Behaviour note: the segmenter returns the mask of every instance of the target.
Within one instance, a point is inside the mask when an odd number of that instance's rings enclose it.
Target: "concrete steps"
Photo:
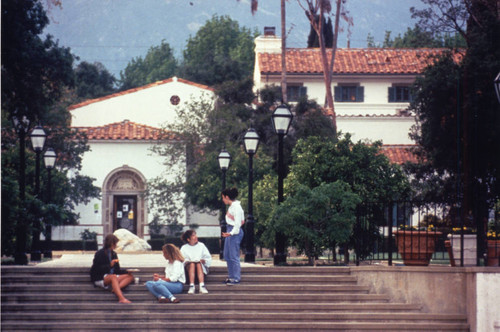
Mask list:
[[[177,296],[182,302],[178,304],[159,304],[142,284],[154,273],[162,272],[162,268],[140,268],[140,272],[133,273],[142,280],[139,285],[130,285],[124,292],[132,304],[119,304],[112,293],[95,287],[90,283],[87,268],[2,267],[1,291],[2,309],[1,325],[2,331],[39,331],[46,330],[97,331],[117,330],[128,331],[174,331],[205,330],[228,331],[242,330],[275,331],[470,331],[465,315],[425,313],[418,304],[392,303],[389,297],[383,294],[371,294],[368,287],[357,284],[348,267],[256,267],[242,269],[242,284],[228,287],[222,283],[226,275],[226,269],[221,267],[212,268],[206,282],[209,294],[189,295],[185,292]]]

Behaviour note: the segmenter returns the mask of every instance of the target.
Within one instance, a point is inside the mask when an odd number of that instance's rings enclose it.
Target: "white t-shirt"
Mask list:
[[[240,201],[236,200],[231,203],[230,207],[229,207],[225,217],[226,221],[227,224],[233,226],[233,228],[230,233],[231,235],[235,235],[239,234],[241,226],[244,224],[244,212],[241,206],[241,205]]]
[[[181,248],[181,252],[185,259],[184,264],[191,262],[197,262],[202,260],[206,260],[202,267],[204,274],[207,274],[212,261],[212,258],[210,253],[206,246],[203,243],[199,242],[194,245],[184,244]]]
[[[184,264],[180,261],[177,260],[172,263],[170,263],[167,259],[167,264],[165,268],[165,277],[170,279],[171,282],[178,282],[185,283],[186,279],[185,278]]]

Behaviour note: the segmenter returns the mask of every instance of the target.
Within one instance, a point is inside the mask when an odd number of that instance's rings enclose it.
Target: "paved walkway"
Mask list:
[[[132,253],[118,253],[118,257],[120,261],[120,266],[125,269],[128,267],[164,267],[166,262],[160,250],[151,252],[141,253],[136,252]],[[44,262],[37,264],[38,267],[90,267],[94,256],[94,252],[63,252],[59,258],[57,253],[54,253],[54,259],[50,261]],[[211,257],[213,258],[211,266],[226,266],[226,262],[219,260],[218,254]],[[252,266],[262,266],[264,265],[246,263],[242,262],[241,267]]]

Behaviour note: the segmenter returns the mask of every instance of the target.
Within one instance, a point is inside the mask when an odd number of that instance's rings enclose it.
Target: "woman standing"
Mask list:
[[[153,274],[153,281],[149,281],[145,284],[148,290],[157,298],[159,303],[178,303],[181,301],[172,294],[178,294],[182,292],[185,281],[185,275],[183,263],[184,259],[179,249],[174,244],[165,244],[162,248],[164,258],[168,261],[165,270],[165,275],[161,276],[157,274]]]
[[[109,234],[105,237],[104,244],[104,248],[97,251],[94,257],[92,266],[90,272],[91,280],[95,286],[107,289],[111,286],[112,292],[117,296],[120,303],[130,303],[132,302],[125,298],[122,292],[122,289],[129,285],[134,279],[132,274],[120,268],[119,261],[116,253],[114,250],[119,240],[114,234]]]
[[[239,195],[236,188],[227,188],[222,191],[222,199],[224,203],[229,206],[225,218],[227,225],[227,232],[223,232],[222,235],[225,239],[223,256],[227,263],[228,273],[228,279],[225,280],[226,285],[236,285],[240,283],[241,277],[240,254],[240,246],[243,236],[243,231],[241,227],[244,223],[244,212],[239,201],[235,198]]]

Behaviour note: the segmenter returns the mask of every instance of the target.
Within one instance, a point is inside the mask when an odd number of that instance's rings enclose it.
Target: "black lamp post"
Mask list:
[[[29,129],[30,121],[25,115],[20,119],[13,115],[12,122],[15,130],[19,137],[20,144],[19,149],[19,196],[21,207],[16,225],[16,251],[14,257],[16,265],[25,265],[29,262],[26,253],[27,231],[24,207],[25,201],[25,143],[26,135]]]
[[[273,126],[278,137],[279,141],[278,150],[278,204],[283,203],[283,186],[284,172],[283,149],[283,138],[288,132],[293,116],[293,115],[286,105],[283,104],[278,106],[273,113],[272,118]],[[286,257],[285,248],[286,238],[281,232],[277,232],[275,238],[275,246],[276,252],[274,258],[274,265],[279,265],[286,262]]]
[[[499,72],[494,81],[494,85],[498,101],[500,102],[500,72]]]
[[[51,171],[54,167],[56,162],[57,156],[56,152],[52,148],[48,148],[44,154],[44,163],[47,170],[48,175],[47,190],[47,194],[46,203],[50,203],[52,199],[51,178]],[[46,249],[44,253],[44,258],[52,258],[52,242],[51,244],[52,227],[50,223],[46,223]]]
[[[253,215],[253,156],[257,151],[259,143],[259,136],[256,131],[251,127],[247,132],[244,137],[244,143],[246,152],[249,157],[248,193],[248,213],[246,223],[246,247],[245,262],[249,262],[254,263],[255,261],[254,235],[255,221]]]
[[[229,166],[231,158],[230,154],[224,149],[219,153],[218,158],[219,166],[222,171],[222,190],[224,190],[226,186],[226,172]],[[223,259],[224,243],[224,239],[222,236],[222,232],[226,232],[227,225],[225,219],[225,214],[226,210],[224,202],[223,203],[221,199],[221,212],[220,225],[221,229],[220,246],[220,259]]]
[[[41,126],[36,126],[33,130],[30,136],[33,149],[36,154],[35,183],[35,196],[38,198],[40,190],[40,154],[43,149],[45,142],[46,138],[46,134]],[[31,259],[33,261],[41,261],[40,238],[40,223],[38,218],[36,217],[33,225]]]

